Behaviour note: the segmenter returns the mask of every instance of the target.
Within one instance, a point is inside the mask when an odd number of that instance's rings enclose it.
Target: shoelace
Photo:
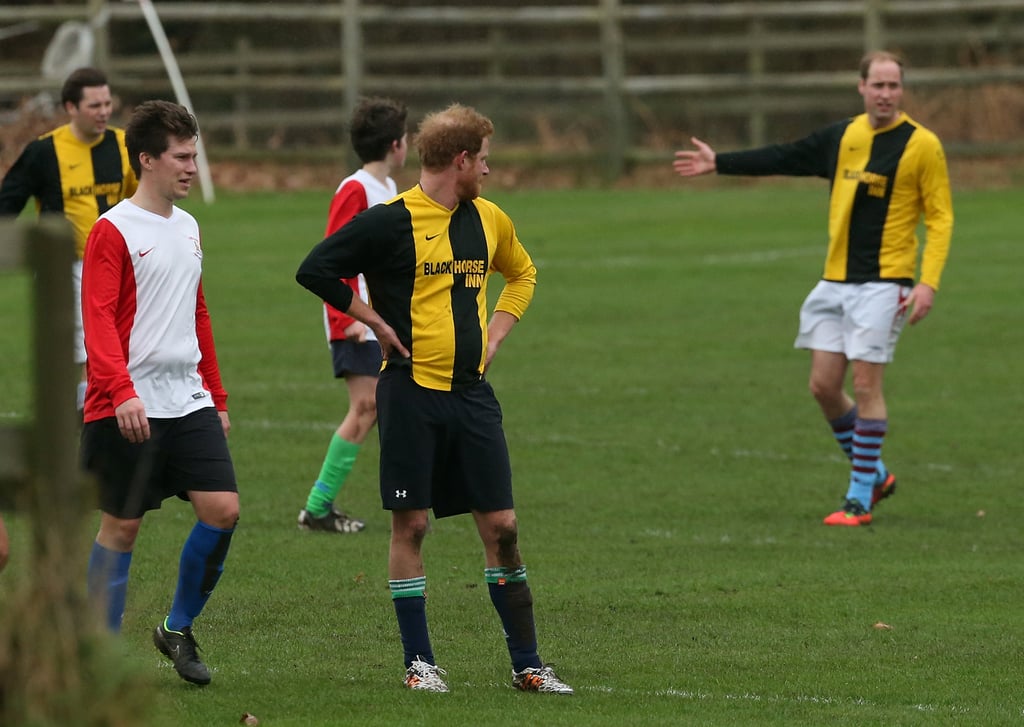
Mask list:
[[[196,640],[193,634],[191,627],[185,627],[180,633],[185,639],[196,651],[201,650],[200,646]]]
[[[426,681],[430,680],[435,681],[439,681],[441,676],[446,676],[446,671],[441,667],[417,660],[410,667],[413,671],[415,675]]]
[[[556,675],[551,664],[546,664],[539,668],[530,668],[525,670],[517,675],[521,677],[523,681],[529,683],[533,680],[538,680],[537,686],[538,690],[549,691],[558,691],[563,688],[568,689],[572,689]]]
[[[868,512],[858,501],[847,499],[844,505],[843,510],[846,514],[854,516],[860,516],[864,515]]]

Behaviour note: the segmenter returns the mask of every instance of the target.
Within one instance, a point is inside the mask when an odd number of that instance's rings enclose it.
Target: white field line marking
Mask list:
[[[618,269],[662,267],[664,263],[662,256],[651,256],[621,256],[599,257],[580,260],[567,260],[534,259],[534,264],[540,269],[561,268],[584,269]]]
[[[248,419],[234,419],[233,421],[243,427],[266,430],[303,431],[320,431],[338,428],[337,422],[331,421]],[[754,458],[768,461],[841,462],[839,456],[817,457],[793,457],[784,453],[737,449],[727,452],[712,447],[710,454],[717,456],[729,456],[739,459],[749,459]],[[585,438],[568,436],[554,432],[546,435],[523,435],[518,438],[528,443],[543,444],[562,444],[587,447],[594,446],[594,442]],[[937,463],[926,463],[925,468],[932,471],[951,472],[955,470],[952,465]],[[659,448],[679,452],[680,446],[658,439],[654,444]],[[26,415],[22,412],[0,412],[0,419],[17,418]]]
[[[815,695],[801,695],[787,696],[746,692],[741,694],[733,693],[717,693],[671,688],[649,690],[627,689],[609,686],[592,685],[574,686],[576,692],[591,692],[605,694],[624,694],[632,696],[665,697],[697,701],[738,701],[761,702],[772,704],[802,704],[806,703],[825,705],[853,705],[867,707],[877,707],[881,705],[862,698],[843,698]],[[960,715],[972,713],[972,707],[960,705],[939,706],[930,704],[918,703],[907,708],[914,711],[932,713],[946,713]],[[490,683],[491,687],[507,687],[506,683]],[[461,682],[459,686],[471,687],[476,686],[470,682]]]
[[[784,259],[809,256],[821,256],[825,249],[821,246],[806,247],[766,250],[750,250],[727,254],[715,254],[702,256],[699,261],[705,265],[723,265],[773,262]]]
[[[320,422],[304,420],[281,420],[259,419],[242,419],[237,422],[243,428],[248,428],[268,430],[303,431],[316,431],[337,429],[338,421],[326,422]]]
[[[824,246],[804,246],[796,248],[739,251],[733,253],[700,255],[695,257],[698,264],[707,266],[726,265],[738,265],[754,263],[769,263],[790,258],[809,257],[820,257],[824,252]],[[665,263],[665,255],[634,256],[618,256],[598,257],[585,260],[558,260],[535,258],[534,263],[539,268],[608,269],[662,268]],[[678,259],[690,258],[684,250],[679,252]]]
[[[837,455],[826,455],[814,457],[803,456],[797,457],[774,451],[765,451],[738,449],[728,451],[712,448],[709,453],[714,456],[741,459],[760,459],[766,461],[792,461],[814,463],[841,463],[845,462]],[[337,422],[301,420],[239,419],[234,422],[241,427],[266,430],[301,431],[319,431],[337,428]],[[591,447],[598,444],[605,445],[583,437],[570,436],[557,432],[552,432],[547,434],[527,433],[517,436],[517,440],[531,444],[552,445],[568,445],[582,447]],[[940,463],[926,463],[925,468],[932,471],[951,472],[955,469],[953,465]],[[680,446],[661,439],[652,443],[661,450],[680,451]],[[6,415],[0,413],[0,418]]]
[[[841,698],[813,695],[803,695],[787,696],[750,693],[737,694],[725,693],[718,695],[708,692],[673,689],[657,689],[651,692],[640,690],[626,690],[614,687],[584,686],[576,691],[592,691],[612,694],[621,693],[648,695],[656,697],[672,697],[697,701],[739,701],[764,702],[772,704],[805,703],[828,705],[842,705],[849,704],[867,707],[880,706],[863,698]],[[941,707],[929,704],[918,703],[910,708],[916,711],[933,713],[946,712],[953,714],[967,714],[973,711],[971,707],[956,705]]]
[[[247,392],[286,391],[300,391],[304,392],[327,391],[337,392],[339,397],[344,400],[345,395],[345,388],[343,383],[329,378],[325,378],[314,381],[284,381],[256,380],[240,381],[237,385],[233,385],[231,389],[232,393],[239,390],[243,390]]]
[[[739,459],[745,459],[754,458],[769,461],[792,461],[844,463],[846,461],[836,455],[817,457],[794,457],[784,453],[774,452],[766,452],[754,450],[735,449],[730,452],[726,452],[713,448],[710,453],[717,456],[729,456]],[[954,471],[953,465],[938,463],[925,463],[924,468],[933,471],[950,472]]]

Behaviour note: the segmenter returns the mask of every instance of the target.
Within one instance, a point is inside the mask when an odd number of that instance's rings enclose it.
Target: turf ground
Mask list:
[[[791,349],[800,302],[821,272],[826,198],[822,185],[775,182],[713,187],[692,181],[669,190],[496,193],[538,264],[540,281],[533,306],[501,351],[489,375],[503,404],[514,469],[522,547],[536,603],[541,653],[577,691],[573,698],[516,693],[510,687],[507,655],[482,577],[482,554],[468,517],[437,521],[425,547],[434,650],[453,690],[449,695],[414,694],[401,688],[401,653],[386,581],[388,521],[375,493],[376,442],[369,442],[339,503],[370,523],[359,536],[299,533],[294,521],[345,405],[344,387],[331,379],[317,301],[293,282],[294,268],[323,231],[326,193],[222,195],[212,208],[189,202],[204,230],[206,285],[234,426],[230,440],[241,484],[242,516],[223,579],[195,629],[215,682],[203,690],[181,682],[150,644],[150,631],[169,607],[180,544],[193,520],[189,507],[174,501],[148,517],[137,545],[121,649],[140,672],[152,675],[153,710],[139,722],[157,725],[233,725],[249,711],[266,727],[340,725],[907,725],[1020,724],[1024,710],[1021,448],[1022,371],[1020,190],[958,192],[954,247],[935,309],[925,322],[906,331],[886,381],[891,424],[884,457],[899,479],[898,494],[880,505],[871,528],[830,530],[819,523],[845,492],[846,466],[806,388],[807,354]],[[29,413],[25,276],[5,274],[0,285],[0,417],[17,421]],[[13,561],[0,580],[0,599],[25,572],[28,522],[11,514]]]

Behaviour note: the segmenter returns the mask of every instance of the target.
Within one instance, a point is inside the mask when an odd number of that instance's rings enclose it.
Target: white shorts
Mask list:
[[[855,284],[824,281],[819,282],[809,294],[801,307],[799,332],[794,344],[795,348],[817,350],[844,354],[848,360],[858,360],[874,363],[888,363],[893,360],[896,344],[906,319],[905,301],[911,291],[911,287],[889,282],[875,282]]]
[[[72,266],[73,298],[74,319],[75,323],[74,330],[74,362],[80,365],[86,363],[86,353],[84,339],[81,298],[82,278],[82,270],[83,264],[81,260],[76,260]]]

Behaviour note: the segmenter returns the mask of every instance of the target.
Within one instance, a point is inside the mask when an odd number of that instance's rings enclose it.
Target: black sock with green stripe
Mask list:
[[[425,607],[425,576],[411,579],[397,579],[389,580],[390,588],[403,646],[405,666],[408,668],[416,659],[431,664],[435,664],[428,631]]]

